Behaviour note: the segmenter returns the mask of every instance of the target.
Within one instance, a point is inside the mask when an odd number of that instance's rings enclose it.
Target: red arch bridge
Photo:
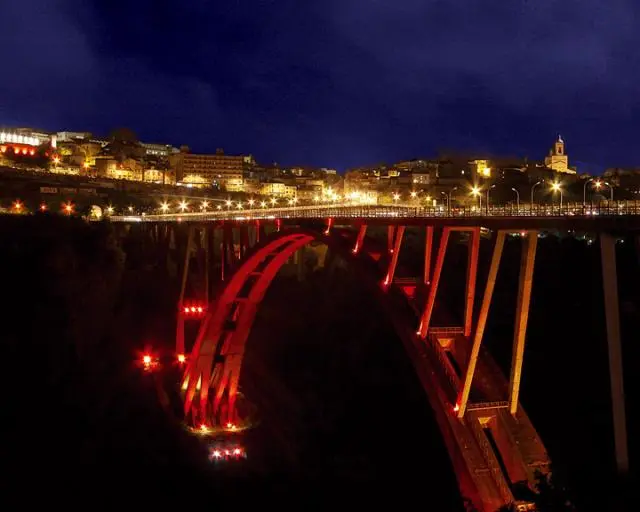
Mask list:
[[[243,425],[237,411],[238,388],[246,344],[257,310],[279,268],[304,246],[317,240],[344,254],[389,314],[425,390],[452,461],[462,495],[470,498],[479,510],[492,511],[512,502],[525,511],[533,505],[515,500],[512,485],[525,483],[534,488],[536,472],[549,473],[550,461],[544,445],[518,400],[538,237],[540,230],[583,230],[597,233],[600,239],[611,381],[616,457],[620,472],[628,470],[628,464],[615,253],[616,236],[640,232],[640,216],[633,208],[573,209],[533,209],[515,212],[497,208],[478,216],[478,211],[432,211],[414,207],[330,206],[193,214],[114,217],[110,220],[143,228],[156,242],[181,254],[182,285],[178,304],[176,350],[185,367],[182,383],[185,415],[194,427],[236,429]],[[515,232],[521,237],[522,245],[510,375],[504,375],[482,344],[506,236]],[[451,237],[458,232],[466,233],[468,248],[464,315],[461,325],[435,326],[433,317],[441,275]],[[420,277],[396,277],[405,231],[410,225],[425,230],[424,265]],[[473,317],[480,241],[482,232],[493,233],[493,249],[479,314]],[[185,341],[185,322],[199,322],[197,337],[188,350]],[[366,235],[371,225],[387,230],[386,242],[382,245]],[[197,283],[198,299],[184,295],[194,279]],[[210,275],[214,254],[219,254],[219,276]]]

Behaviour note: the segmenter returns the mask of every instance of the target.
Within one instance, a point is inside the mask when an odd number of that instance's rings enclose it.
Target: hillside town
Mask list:
[[[175,147],[169,144],[144,142],[139,140],[133,131],[125,128],[113,130],[107,137],[97,137],[88,132],[74,131],[49,132],[27,128],[0,128],[0,174],[17,171],[84,179],[100,183],[112,182],[147,185],[174,195],[198,193],[213,196],[224,195],[260,197],[306,203],[353,198],[372,204],[410,199],[429,204],[451,201],[458,204],[472,204],[485,194],[497,203],[553,201],[552,194],[542,194],[543,186],[534,198],[534,187],[541,182],[554,183],[557,189],[562,185],[566,200],[586,200],[589,182],[589,201],[606,201],[615,200],[636,200],[640,191],[640,170],[611,168],[604,171],[602,176],[593,178],[571,164],[565,143],[561,135],[552,140],[547,155],[537,160],[520,157],[443,153],[433,157],[422,157],[390,163],[381,163],[349,169],[342,175],[334,169],[257,162],[251,154],[229,155],[221,148],[212,153],[194,153],[186,145]]]

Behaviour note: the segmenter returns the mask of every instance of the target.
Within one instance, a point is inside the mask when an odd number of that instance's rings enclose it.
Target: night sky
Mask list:
[[[630,0],[241,0],[0,0],[0,46],[4,62],[0,80],[0,125],[29,126],[50,130],[85,130],[104,135],[113,127],[129,126],[145,141],[188,145],[195,151],[208,152],[222,146],[227,153],[252,153],[260,162],[276,161],[284,165],[305,164],[339,168],[433,155],[441,148],[543,158],[558,133],[564,137],[571,163],[581,171],[597,172],[607,167],[640,164],[640,146],[635,142],[640,124],[640,32],[636,29],[640,3]]]

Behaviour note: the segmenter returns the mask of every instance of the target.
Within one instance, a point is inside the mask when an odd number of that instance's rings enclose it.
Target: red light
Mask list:
[[[226,456],[230,455],[230,451],[229,450],[225,450],[225,455],[228,455]]]
[[[458,412],[460,408],[459,404],[455,404],[454,408],[453,409],[454,412]]]
[[[233,453],[235,454],[233,455],[239,455],[241,454],[241,450],[239,448],[235,448],[237,449],[234,449]]]
[[[202,313],[203,312],[203,308],[202,307],[198,307],[197,310],[198,313]]]
[[[196,308],[195,307],[191,307],[190,310],[193,314],[194,313],[196,312]]]
[[[187,307],[184,308],[184,313],[189,313],[189,308]]]
[[[35,152],[33,149],[29,151],[29,153],[32,157],[35,153]]]
[[[150,355],[144,355],[143,358],[143,363],[146,365],[150,365],[152,360]]]
[[[23,155],[26,155],[27,154],[27,150],[28,149],[24,148],[22,150]]]
[[[43,204],[40,205],[40,210],[42,211],[46,211],[47,209],[47,205],[43,203]]]
[[[179,363],[184,363],[186,360],[186,356],[183,354],[178,354],[177,358]]]

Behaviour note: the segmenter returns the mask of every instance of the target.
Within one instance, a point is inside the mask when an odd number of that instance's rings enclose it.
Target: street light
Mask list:
[[[562,210],[563,198],[563,191],[559,182],[553,182],[551,186],[553,192],[558,192],[559,190],[560,196],[560,207]]]
[[[583,209],[586,205],[586,192],[587,184],[595,180],[591,178],[587,180],[586,180],[583,187]],[[595,187],[599,189],[601,185],[601,181],[596,181],[595,183]]]
[[[457,190],[458,186],[454,187],[448,192],[448,194],[444,192],[440,192],[445,195],[446,198],[447,196],[447,206],[448,212],[450,215],[451,209],[451,195],[453,191]]]
[[[165,213],[169,210],[169,206],[167,202],[163,202],[160,207],[162,212]]]
[[[520,196],[518,190],[515,188],[513,187],[510,189],[516,193],[517,209],[518,213],[519,212],[520,202]]]
[[[471,191],[471,194],[479,198],[479,207],[480,213],[482,210],[482,196],[480,190],[481,189],[477,186],[474,186]]]
[[[489,213],[489,193],[492,188],[495,188],[496,185],[494,184],[487,188],[486,195],[486,206],[487,216]]]
[[[539,185],[544,182],[544,180],[540,180],[534,184],[531,189],[531,195],[530,210],[534,209],[533,208],[534,202],[534,193],[535,187]]]
[[[599,190],[603,184],[609,187],[610,191],[610,202],[613,202],[613,187],[610,183],[606,182],[597,181],[596,184],[596,188]]]

